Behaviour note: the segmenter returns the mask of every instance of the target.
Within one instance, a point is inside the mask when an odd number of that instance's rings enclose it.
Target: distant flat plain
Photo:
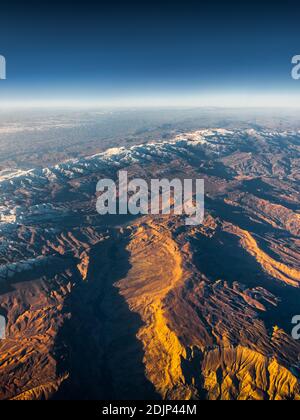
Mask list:
[[[83,109],[38,109],[0,110],[0,171],[11,170],[23,170],[54,165],[66,160],[96,154],[113,147],[124,147],[171,138],[175,135],[188,131],[206,128],[252,128],[257,129],[266,128],[282,130],[289,129],[300,129],[300,125],[297,110],[234,109],[210,108],[153,108],[139,109]]]

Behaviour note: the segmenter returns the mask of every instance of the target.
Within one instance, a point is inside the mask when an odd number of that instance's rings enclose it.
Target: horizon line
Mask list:
[[[25,108],[75,108],[80,109],[85,108],[140,108],[167,107],[171,108],[178,107],[184,108],[188,107],[237,108],[280,108],[295,109],[300,108],[300,94],[286,93],[250,93],[228,93],[196,95],[178,95],[150,96],[148,95],[111,97],[99,98],[73,97],[54,97],[36,98],[28,99],[23,97],[10,99],[5,97],[0,100],[0,109]]]

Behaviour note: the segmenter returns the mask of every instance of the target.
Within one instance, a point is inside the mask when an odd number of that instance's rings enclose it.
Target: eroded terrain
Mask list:
[[[7,339],[0,341],[0,399],[133,399],[137,398],[196,399],[300,399],[300,343],[291,337],[291,320],[300,310],[300,233],[299,191],[300,135],[298,131],[228,129],[195,130],[163,141],[110,150],[90,157],[72,160],[50,167],[3,175],[0,181],[0,292],[0,308],[7,321]],[[103,177],[116,177],[119,169],[126,169],[130,177],[155,178],[204,178],[206,186],[205,221],[201,226],[186,226],[184,216],[99,216],[96,212],[96,182]]]

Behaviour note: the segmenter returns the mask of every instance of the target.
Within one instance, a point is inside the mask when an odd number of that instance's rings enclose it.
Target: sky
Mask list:
[[[299,1],[203,1],[127,1],[91,2],[87,0],[82,2],[28,2],[17,3],[12,1],[0,6],[0,54],[6,58],[7,68],[7,80],[0,80],[0,104],[66,104],[156,105],[250,105],[283,105],[300,106],[300,82],[291,78],[291,58],[300,53],[300,31],[299,27],[300,9]]]

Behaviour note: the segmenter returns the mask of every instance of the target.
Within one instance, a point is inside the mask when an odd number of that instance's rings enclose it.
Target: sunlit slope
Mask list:
[[[291,358],[296,365],[299,347],[286,333],[275,326],[269,332],[260,316],[268,307],[277,305],[276,298],[261,288],[247,289],[237,283],[230,285],[225,281],[212,282],[192,264],[193,252],[188,240],[188,236],[181,234],[176,240],[170,233],[171,221],[158,221],[160,222],[146,221],[134,228],[128,248],[130,255],[131,268],[127,276],[116,284],[132,311],[139,313],[145,325],[138,331],[137,338],[143,342],[145,370],[146,374],[163,398],[180,399],[196,398],[223,399],[300,399],[298,380],[286,363]],[[176,231],[179,226],[173,226],[173,236],[177,236]],[[278,272],[271,272],[275,277]]]

